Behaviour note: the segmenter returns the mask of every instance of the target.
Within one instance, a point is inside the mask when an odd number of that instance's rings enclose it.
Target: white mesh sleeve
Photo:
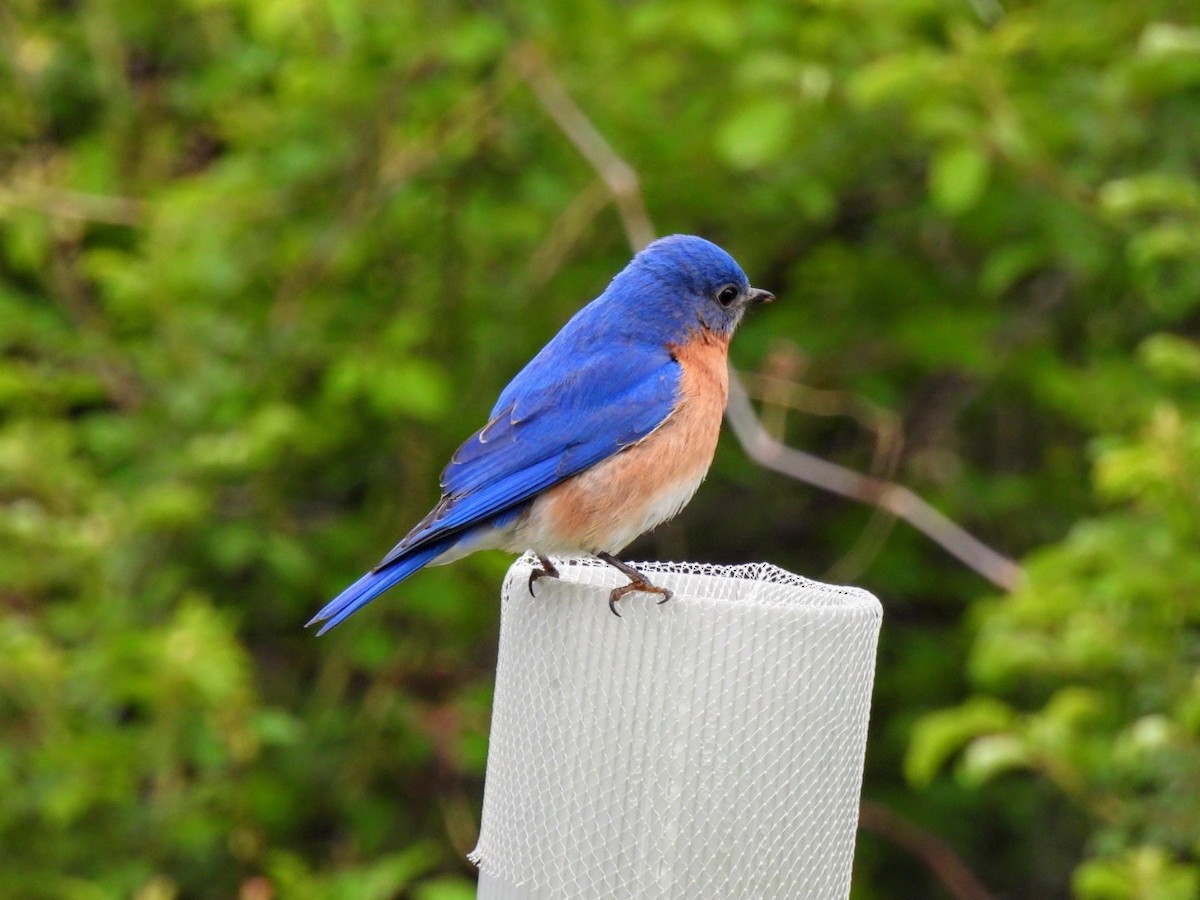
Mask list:
[[[533,599],[526,586],[533,559],[526,556],[511,567],[504,586],[499,656],[480,837],[471,858],[480,868],[480,900],[560,900],[846,898],[849,888],[875,654],[882,613],[880,603],[866,591],[818,584],[766,564],[730,567],[683,564],[635,564],[653,583],[674,589],[675,598],[660,607],[652,595],[630,594],[620,603],[621,619],[608,611],[607,591],[628,580],[609,566],[590,560],[555,561],[562,579],[540,579]]]

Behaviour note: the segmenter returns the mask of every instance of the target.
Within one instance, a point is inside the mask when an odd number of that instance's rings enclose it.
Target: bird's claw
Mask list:
[[[641,580],[633,580],[628,584],[614,589],[610,592],[608,604],[611,612],[618,617],[622,617],[616,605],[625,595],[632,592],[655,593],[663,595],[657,602],[658,606],[673,598],[673,591],[655,585],[646,580]]]
[[[630,578],[630,583],[613,589],[609,597],[609,608],[614,615],[621,617],[615,605],[628,593],[635,591],[647,593],[656,593],[662,595],[662,599],[656,602],[660,605],[673,597],[673,592],[669,589],[654,585],[638,570],[609,553],[605,552],[597,552],[595,557],[611,565]]]
[[[540,567],[535,567],[531,569],[528,581],[528,590],[532,598],[537,596],[534,590],[534,585],[537,580],[544,577],[559,578],[559,572],[550,560],[546,557],[539,554],[538,559]]]

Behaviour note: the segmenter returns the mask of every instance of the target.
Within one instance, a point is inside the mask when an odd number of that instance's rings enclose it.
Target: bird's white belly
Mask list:
[[[647,485],[648,490],[631,493],[626,491],[627,479],[621,477],[620,464],[612,465],[607,460],[535,501],[525,516],[513,528],[508,548],[515,552],[530,548],[547,555],[580,555],[604,551],[616,554],[640,535],[675,516],[691,498],[704,478],[707,466],[667,484]]]

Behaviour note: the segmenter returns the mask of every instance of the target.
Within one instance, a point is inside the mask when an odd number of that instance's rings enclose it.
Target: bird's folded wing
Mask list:
[[[461,446],[442,473],[443,500],[375,568],[382,569],[408,553],[442,537],[488,521],[528,501],[538,493],[641,440],[670,416],[679,396],[680,366],[664,348],[632,347],[622,354],[598,353],[566,371],[559,372],[555,380],[532,385],[513,383],[501,398],[517,396],[495,411],[492,419]]]

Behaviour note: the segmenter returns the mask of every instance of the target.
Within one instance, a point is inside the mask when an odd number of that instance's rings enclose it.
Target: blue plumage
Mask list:
[[[658,429],[681,404],[681,367],[672,350],[700,332],[728,337],[749,303],[770,299],[769,293],[753,290],[735,261],[716,245],[697,237],[675,236],[654,242],[617,275],[601,295],[577,313],[501,392],[488,423],[458,449],[440,477],[444,495],[436,507],[367,574],[319,611],[309,624],[325,622],[322,634],[379,595],[425,565],[447,560],[482,546],[509,546],[496,536],[511,531],[541,494],[621,452]]]
[[[363,606],[429,563],[456,543],[456,539],[452,538],[446,541],[431,543],[397,560],[390,566],[373,570],[364,575],[323,607],[307,624],[325,622],[318,635],[323,634],[335,627]]]

